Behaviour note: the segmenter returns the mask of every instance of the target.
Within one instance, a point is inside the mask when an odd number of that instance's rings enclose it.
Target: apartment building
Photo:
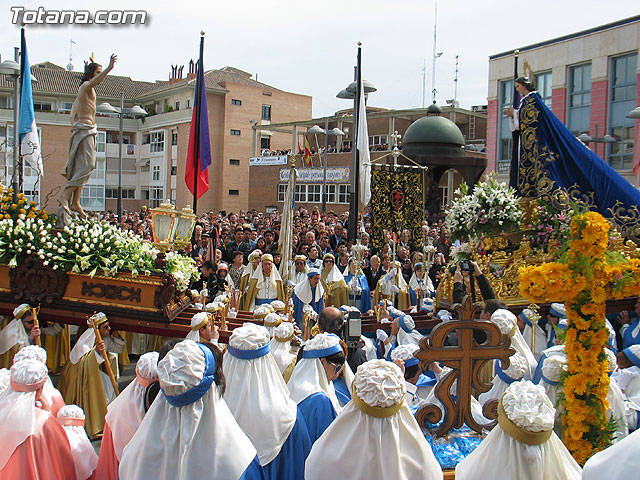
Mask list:
[[[82,192],[81,203],[86,210],[115,210],[119,176],[122,183],[123,210],[137,210],[143,205],[156,206],[168,198],[180,208],[193,202],[185,183],[184,176],[195,88],[195,65],[190,61],[186,77],[182,75],[184,67],[173,67],[168,81],[147,82],[134,80],[127,76],[110,75],[96,88],[97,104],[108,103],[117,107],[123,93],[125,108],[140,104],[150,115],[141,119],[124,118],[123,124],[121,173],[119,167],[119,115],[98,114],[96,120],[98,131],[96,150],[96,168]],[[249,159],[252,149],[252,126],[311,117],[312,101],[310,96],[286,92],[253,79],[251,74],[230,66],[205,72],[210,137],[212,150],[212,163],[209,169],[210,188],[198,201],[198,212],[246,209],[249,204]],[[83,74],[47,62],[31,66],[32,74],[37,80],[33,85],[36,120],[39,129],[45,174],[40,182],[30,167],[24,167],[23,191],[51,213],[57,208],[56,199],[64,185],[64,178],[60,174],[67,159],[70,133],[70,110]],[[13,173],[13,82],[9,76],[0,75],[0,182],[10,184]],[[290,144],[288,135],[266,131],[258,135],[262,148],[286,148]]]
[[[519,51],[519,74],[522,75],[524,62],[528,63],[534,73],[536,88],[547,105],[576,136],[588,135],[593,141],[586,141],[589,147],[634,185],[640,185],[639,176],[633,173],[632,166],[640,161],[640,148],[634,148],[640,141],[640,122],[626,116],[640,103],[640,71],[638,63],[638,54],[640,47],[640,15],[524,47],[514,45]],[[490,56],[489,71],[487,151],[488,170],[496,170],[504,180],[508,181],[511,134],[507,117],[501,111],[512,103],[514,61],[513,50]]]

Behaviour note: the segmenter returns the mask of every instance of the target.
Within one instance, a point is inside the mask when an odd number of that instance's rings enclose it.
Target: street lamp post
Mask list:
[[[598,125],[595,125],[595,136],[591,136],[587,133],[580,134],[577,138],[584,143],[589,143],[593,142],[596,146],[595,150],[597,155],[597,147],[598,143],[602,143],[609,144],[617,142],[616,138],[608,134],[603,137],[598,137]],[[606,155],[606,151],[604,156]]]
[[[117,108],[106,102],[98,106],[97,111],[99,113],[116,114],[119,116],[119,150],[118,157],[119,161],[118,166],[118,178],[117,201],[117,214],[118,222],[122,222],[122,157],[123,135],[123,121],[124,117],[136,119],[145,117],[149,114],[138,105],[130,108],[124,108],[124,93],[121,93],[120,98],[120,107]]]
[[[350,200],[349,217],[349,239],[355,241],[357,233],[357,215],[359,198],[358,197],[358,176],[359,160],[356,142],[356,138],[358,130],[358,101],[356,94],[358,89],[357,78],[357,66],[356,68],[356,80],[344,89],[339,92],[336,97],[342,99],[353,99],[354,104],[353,111],[353,122],[352,145],[351,149],[352,153],[352,163]],[[362,80],[365,97],[365,103],[368,96],[368,94],[377,91],[377,88],[371,83],[364,79]]]
[[[13,193],[14,202],[17,198],[19,187],[19,164],[20,160],[19,155],[19,135],[18,131],[19,113],[19,83],[20,67],[18,63],[19,59],[19,50],[16,46],[15,51],[15,61],[7,60],[0,64],[0,73],[10,76],[14,82],[14,120],[13,125],[14,129],[13,144],[13,175],[12,179]]]
[[[345,135],[338,127],[328,130],[329,117],[325,117],[325,128],[323,129],[316,125],[313,126],[306,132],[316,134],[320,133],[325,135],[324,149],[323,170],[322,200],[322,209],[323,213],[326,212],[326,207],[328,194],[327,181],[327,165],[328,135]]]

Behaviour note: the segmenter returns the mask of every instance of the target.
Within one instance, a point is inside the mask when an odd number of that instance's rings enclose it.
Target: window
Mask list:
[[[327,193],[327,203],[336,203],[336,185],[326,185]]]
[[[186,99],[186,108],[190,108],[190,101],[191,101],[190,99]]]
[[[260,148],[263,149],[270,149],[270,136],[265,136],[267,137],[261,137],[260,140]]]
[[[142,188],[141,191],[141,199],[143,200],[147,200],[147,202],[150,198],[150,193],[148,188]]]
[[[85,185],[82,190],[81,195],[80,202],[82,207],[88,210],[104,210],[105,204],[105,190],[103,186],[93,185]]]
[[[151,208],[159,206],[164,200],[163,187],[151,187],[149,191],[150,200],[150,204]]]
[[[627,126],[625,127],[619,126],[611,128],[611,135],[618,141],[611,144],[609,162],[612,166],[618,170],[632,170],[633,145],[634,127],[632,126]]]
[[[146,173],[150,171],[150,167],[149,163],[144,163],[140,168],[140,172],[142,173]]]
[[[229,189],[228,194],[231,196],[238,196],[239,194],[239,190],[235,189]]]
[[[177,130],[173,130],[172,133],[172,139],[171,144],[172,146],[176,146],[178,143],[178,135]]]
[[[23,190],[23,192],[28,202],[32,201],[39,205],[39,191],[37,190]]]
[[[298,202],[306,202],[307,198],[306,195],[306,191],[307,185],[301,184],[296,184],[295,187],[295,201]]]
[[[0,96],[0,109],[5,109],[9,108],[9,106],[8,97],[4,96]]]
[[[438,188],[439,194],[441,201],[441,205],[442,209],[447,207],[449,203],[448,186],[439,186]]]
[[[117,195],[118,191],[117,187],[105,187],[105,198],[110,199],[117,199]],[[122,199],[135,199],[135,189],[127,188],[122,188]]]
[[[240,164],[240,160],[236,159],[230,159],[229,162],[229,164],[235,166],[239,166]]]
[[[388,135],[372,135],[374,136],[369,136],[369,144],[370,146],[383,145],[388,145]]]
[[[164,152],[164,131],[159,131],[157,132],[151,132],[150,137],[150,152],[155,153]]]
[[[569,104],[568,127],[575,135],[589,132],[591,96],[591,64],[584,64],[569,68]]]
[[[72,107],[72,103],[70,102],[59,102],[58,112],[61,113],[66,113],[70,112]],[[2,101],[0,97],[0,105]]]
[[[500,82],[499,99],[499,109],[498,113],[499,123],[499,139],[497,161],[497,166],[498,173],[508,173],[510,169],[510,160],[511,154],[512,136],[510,128],[509,118],[502,114],[503,109],[512,106],[514,86],[513,85],[513,80],[509,80]]]
[[[231,102],[232,106],[233,105],[239,106],[242,105],[242,101],[238,99],[232,99]]]
[[[173,176],[177,175],[177,166],[173,165],[172,167],[171,165],[171,169],[170,174]]]
[[[271,105],[262,105],[262,120],[265,120],[270,121],[271,119]]]
[[[544,102],[547,107],[551,108],[552,96],[552,72],[546,72],[536,75],[535,76],[535,80],[536,88],[541,98]]]
[[[98,131],[96,141],[96,152],[99,153],[104,153],[105,151],[106,137],[106,132],[104,131]]]
[[[52,102],[44,101],[35,101],[34,99],[34,111],[49,112],[53,110]]]
[[[97,158],[95,163],[95,167],[91,174],[90,179],[99,180],[104,180],[105,176],[105,174],[106,162],[104,158]]]
[[[321,189],[322,185],[318,184],[312,184],[307,186],[307,202],[320,203],[321,201]]]
[[[612,71],[613,77],[612,82],[613,86],[612,99],[615,102],[635,99],[636,85],[637,53],[613,59],[613,66]]]
[[[174,110],[176,111],[180,110],[180,101],[176,101],[174,105]]]
[[[159,181],[160,179],[160,166],[158,165],[154,165],[152,168],[152,180],[155,181]]]
[[[338,202],[336,203],[343,204],[348,204],[349,202],[349,184],[339,184],[338,187]]]
[[[174,188],[175,189],[171,189],[170,198],[172,203],[175,205],[176,201],[176,189]]]
[[[277,195],[277,201],[280,202],[284,202],[287,189],[287,184],[278,184]]]
[[[612,58],[612,73],[609,111],[610,115],[610,128],[609,132],[617,141],[608,145],[608,161],[616,170],[630,170],[633,164],[634,140],[634,120],[625,116],[636,107],[637,53]]]
[[[231,129],[230,132],[231,135],[234,136],[239,136],[241,135],[241,131],[237,129]]]
[[[125,199],[135,199],[135,194],[136,190],[134,189],[122,189],[122,198]]]

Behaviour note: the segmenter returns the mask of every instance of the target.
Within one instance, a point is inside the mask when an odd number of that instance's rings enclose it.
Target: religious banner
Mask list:
[[[410,230],[416,247],[421,247],[423,239],[422,224],[424,213],[422,172],[398,167],[393,170],[381,169],[373,169],[372,174],[371,188],[372,192],[371,204],[372,208],[372,243],[377,248],[381,248],[384,243],[384,230],[393,231],[399,234],[405,229]]]

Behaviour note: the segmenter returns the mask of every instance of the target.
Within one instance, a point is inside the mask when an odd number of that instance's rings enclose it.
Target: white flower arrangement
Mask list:
[[[486,181],[476,184],[470,193],[467,185],[463,183],[455,193],[458,198],[454,201],[447,212],[446,221],[446,226],[454,239],[468,239],[481,236],[513,231],[519,228],[524,214],[519,207],[518,199],[513,188],[507,187],[505,183],[500,183],[495,179],[495,174],[491,174]]]
[[[51,222],[38,217],[30,218],[0,219],[0,262],[13,267],[17,266],[19,257],[29,255],[37,256],[45,265],[51,265],[53,269],[88,275],[92,277],[98,274],[115,278],[120,272],[129,272],[133,276],[150,274],[159,270],[155,267],[155,261],[158,251],[151,243],[143,241],[140,237],[131,232],[125,232],[113,225],[89,220],[77,222],[54,234]],[[186,289],[192,279],[197,279],[199,274],[193,259],[170,251],[167,255],[167,272],[173,275],[180,291]]]
[[[195,260],[190,257],[185,256],[175,252],[167,252],[166,257],[167,262],[166,271],[174,277],[179,289],[183,290],[188,288],[192,280],[197,280],[199,277],[199,272]]]

